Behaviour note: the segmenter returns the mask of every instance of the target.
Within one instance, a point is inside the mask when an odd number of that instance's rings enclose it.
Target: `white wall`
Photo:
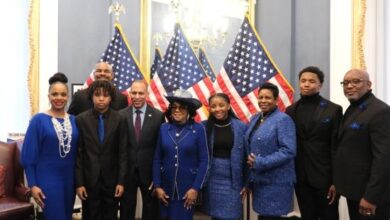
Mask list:
[[[25,133],[30,117],[30,106],[28,90],[28,84],[29,46],[28,23],[29,1],[7,1],[2,4],[0,11],[0,25],[3,31],[0,37],[0,47],[2,50],[0,57],[2,64],[0,75],[3,80],[0,89],[0,100],[2,107],[0,110],[0,140],[5,141],[9,132],[18,133]],[[48,79],[53,73],[57,72],[58,42],[58,0],[41,0],[40,37],[40,111],[48,109],[49,105],[47,96],[48,92]]]
[[[48,80],[52,75],[58,71],[58,0],[40,0],[40,55],[39,53],[40,59],[40,100],[39,107],[40,111],[44,111],[49,108],[48,93],[49,83],[48,85]]]
[[[334,102],[342,105],[344,110],[345,110],[348,105],[348,101],[344,96],[342,88],[340,84],[342,80],[345,73],[351,68],[352,62],[351,52],[352,50],[352,16],[353,10],[352,5],[352,1],[347,1],[331,0],[331,13],[330,20],[331,18],[330,37],[330,99]]]
[[[378,0],[376,1],[367,1],[366,30],[366,35],[364,47],[366,56],[367,69],[370,74],[371,80],[373,83],[373,91],[378,97],[389,104],[390,102],[390,87],[389,89],[390,79],[389,75],[390,73],[390,18],[389,14],[390,10],[390,5],[389,1],[383,0]]]
[[[0,74],[2,81],[0,88],[0,100],[1,104],[0,113],[0,140],[5,141],[9,132],[24,133],[27,127],[30,109],[29,108],[29,101],[27,85],[28,57],[28,31],[27,27],[28,15],[28,1],[3,1],[0,10],[0,26],[2,29],[2,33],[0,36],[0,47],[2,52],[0,54],[1,65]]]

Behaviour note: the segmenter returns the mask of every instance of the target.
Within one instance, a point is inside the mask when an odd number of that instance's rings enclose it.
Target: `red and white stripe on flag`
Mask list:
[[[258,89],[254,90],[243,97],[240,96],[233,85],[224,68],[222,68],[216,79],[214,83],[215,92],[221,92],[226,94],[230,97],[231,106],[237,117],[246,123],[248,123],[252,115],[253,115],[260,111],[258,104],[257,97]],[[278,73],[272,78],[268,81],[274,84],[279,88],[279,95],[278,106],[280,110],[284,111],[286,107],[292,104],[290,100],[292,100],[292,93],[285,93],[291,89],[281,74]]]

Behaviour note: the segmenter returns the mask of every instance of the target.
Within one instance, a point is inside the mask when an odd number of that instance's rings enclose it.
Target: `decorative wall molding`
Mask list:
[[[28,80],[28,87],[30,102],[31,116],[35,114],[39,111],[39,82],[39,49],[40,43],[39,39],[40,37],[39,33],[40,27],[40,0],[30,0],[29,15],[28,19],[29,39],[29,57]]]
[[[353,24],[352,47],[352,68],[366,69],[365,55],[364,50],[365,25],[366,19],[366,13],[367,9],[366,0],[354,0],[353,3]]]

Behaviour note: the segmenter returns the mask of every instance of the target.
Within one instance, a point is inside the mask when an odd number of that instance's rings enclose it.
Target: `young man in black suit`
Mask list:
[[[77,115],[87,110],[92,109],[93,105],[92,101],[88,99],[88,88],[86,89],[80,90],[75,93],[72,98],[72,101],[69,107],[68,112],[70,114]],[[100,62],[95,65],[93,72],[95,80],[104,80],[110,82],[112,81],[114,75],[111,64],[104,62]],[[119,110],[124,108],[128,106],[127,97],[118,90],[116,88],[115,90],[114,97],[116,98],[111,101],[110,106],[113,110]]]
[[[158,220],[158,200],[152,196],[153,189],[152,176],[152,165],[156,143],[160,126],[165,120],[164,116],[162,112],[146,104],[146,100],[148,93],[148,86],[146,82],[142,80],[137,80],[132,83],[130,94],[132,105],[120,111],[121,114],[127,118],[129,129],[128,137],[129,161],[129,166],[128,177],[125,185],[126,191],[121,199],[120,212],[120,220],[135,220],[135,213],[137,197],[137,189],[139,186],[142,196],[142,220]]]
[[[333,220],[338,219],[338,200],[332,178],[332,162],[336,147],[337,132],[342,116],[342,107],[320,96],[320,92],[324,79],[324,74],[318,67],[310,66],[301,70],[299,74],[299,85],[301,97],[297,102],[287,108],[286,112],[295,122],[297,134],[297,153],[295,162],[296,170],[297,182],[295,186],[296,195],[303,220]]]
[[[119,199],[122,195],[124,191],[125,178],[128,164],[127,161],[127,124],[126,119],[119,114],[120,113],[109,108],[110,103],[114,98],[115,88],[109,81],[97,80],[92,83],[89,90],[89,98],[95,107],[80,114],[76,119],[79,130],[79,137],[78,152],[76,162],[76,189],[78,197],[82,200],[83,214],[83,219],[88,220],[104,219],[105,220],[112,220],[117,218]]]
[[[369,219],[380,220],[389,220],[390,216],[390,107],[385,103],[378,99],[372,94],[371,87],[371,83],[367,71],[356,69],[352,69],[345,74],[342,84],[345,96],[350,101],[350,105],[344,114],[339,131],[335,167],[334,179],[336,188],[340,194],[346,197],[348,206],[349,215],[351,220]]]

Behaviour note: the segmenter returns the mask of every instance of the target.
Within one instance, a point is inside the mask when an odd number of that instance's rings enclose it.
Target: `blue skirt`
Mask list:
[[[215,218],[226,219],[239,219],[242,214],[242,205],[240,191],[242,190],[234,188],[232,183],[231,164],[230,159],[218,158],[213,158],[209,172],[209,178],[207,183],[204,189],[203,197],[204,205],[205,212],[209,215]]]

